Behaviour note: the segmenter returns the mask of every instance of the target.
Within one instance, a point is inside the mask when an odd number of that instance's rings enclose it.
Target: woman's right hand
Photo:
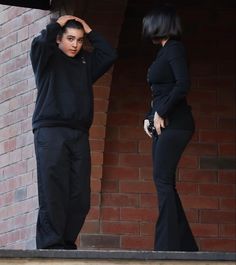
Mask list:
[[[144,130],[147,135],[151,138],[152,138],[152,134],[148,131],[148,127],[150,124],[149,120],[147,119],[145,119],[144,122]]]

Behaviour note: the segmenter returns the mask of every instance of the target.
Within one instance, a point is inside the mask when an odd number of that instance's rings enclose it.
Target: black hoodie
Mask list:
[[[92,53],[81,49],[79,53],[73,58],[66,55],[59,49],[56,42],[56,38],[61,28],[58,23],[52,23],[47,26],[45,30],[33,40],[30,54],[33,69],[35,76],[36,86],[38,91],[35,109],[33,117],[33,128],[59,126],[74,128],[83,130],[87,132],[92,123],[93,117],[93,97],[92,84],[108,70],[116,59],[116,52],[97,32],[91,31],[87,36],[94,48]]]

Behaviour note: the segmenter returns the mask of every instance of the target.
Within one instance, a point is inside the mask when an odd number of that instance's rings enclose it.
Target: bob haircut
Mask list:
[[[142,33],[144,37],[146,37],[154,39],[165,39],[169,38],[174,39],[179,39],[181,38],[182,30],[181,26],[180,19],[177,14],[175,8],[174,8],[170,6],[164,5],[157,8],[156,8],[147,14],[143,19],[143,29]]]
[[[79,29],[80,30],[84,31],[83,25],[78,21],[74,20],[68,20],[66,23],[61,29],[58,34],[58,36],[60,39],[65,32],[66,32],[67,28]]]

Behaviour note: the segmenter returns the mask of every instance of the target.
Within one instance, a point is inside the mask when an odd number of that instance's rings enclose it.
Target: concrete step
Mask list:
[[[122,264],[129,265],[193,265],[236,265],[236,253],[210,252],[165,252],[143,251],[100,250],[26,250],[8,250],[2,249],[0,252],[0,265],[39,265],[43,264],[58,265],[118,265]]]

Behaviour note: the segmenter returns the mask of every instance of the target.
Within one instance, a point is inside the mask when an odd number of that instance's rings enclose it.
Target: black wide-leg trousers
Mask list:
[[[197,251],[198,248],[192,233],[186,217],[178,194],[176,188],[176,171],[178,163],[185,148],[192,136],[193,132],[188,130],[168,129],[164,129],[159,137],[153,137],[153,176],[158,195],[159,215],[156,225],[154,248],[157,251]]]
[[[34,138],[37,166],[38,188],[39,208],[36,232],[36,244],[38,249],[76,249],[75,241],[84,223],[85,219],[90,207],[90,183],[91,163],[89,142],[88,138],[88,134],[82,131],[63,127],[44,127],[35,130],[34,134]]]

